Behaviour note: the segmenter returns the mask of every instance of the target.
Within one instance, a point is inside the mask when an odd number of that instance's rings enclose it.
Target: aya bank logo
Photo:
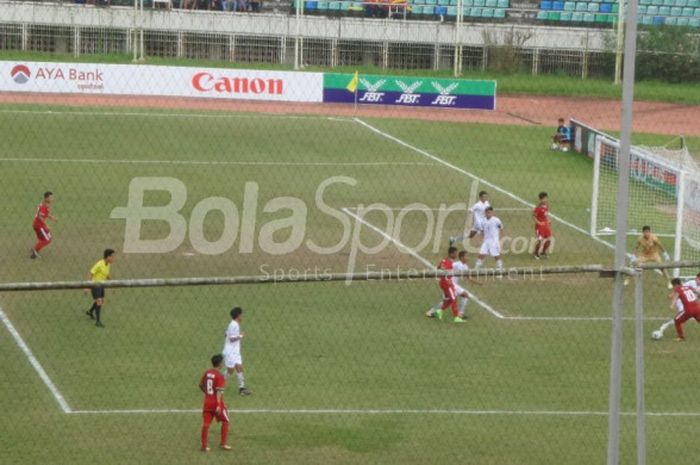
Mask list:
[[[21,64],[13,67],[11,71],[11,76],[14,81],[19,84],[24,84],[30,80],[31,74],[30,69],[25,65]]]

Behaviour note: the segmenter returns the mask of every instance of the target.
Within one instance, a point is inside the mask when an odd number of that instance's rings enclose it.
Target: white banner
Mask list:
[[[237,69],[133,65],[0,61],[0,92],[24,92],[150,96],[196,97],[241,100],[304,102],[323,102],[323,73],[247,70]]]

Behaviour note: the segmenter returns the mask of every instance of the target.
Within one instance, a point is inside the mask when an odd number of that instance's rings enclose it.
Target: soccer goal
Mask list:
[[[700,170],[685,145],[682,136],[678,148],[633,146],[631,150],[629,198],[629,226],[628,235],[639,235],[643,225],[649,225],[657,236],[668,239],[662,240],[671,251],[674,260],[700,260]],[[620,144],[618,140],[608,136],[597,135],[595,139],[593,184],[591,204],[590,232],[592,236],[611,236],[615,234],[616,203]]]

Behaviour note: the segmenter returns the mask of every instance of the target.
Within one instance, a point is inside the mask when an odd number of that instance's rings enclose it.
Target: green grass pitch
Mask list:
[[[226,463],[253,464],[602,464],[606,455],[611,283],[592,274],[483,282],[469,288],[503,319],[474,302],[468,304],[469,322],[462,326],[425,319],[423,312],[440,298],[435,280],[107,290],[103,332],[94,328],[83,314],[91,302],[79,290],[0,294],[0,306],[72,410],[64,413],[6,327],[0,328],[0,437],[3,464],[195,464]],[[0,114],[0,167],[3,225],[0,229],[0,281],[81,280],[106,246],[117,248],[115,278],[246,275],[324,270],[332,272],[422,268],[443,258],[448,235],[460,232],[464,213],[448,214],[443,232],[412,254],[345,213],[377,202],[393,209],[418,202],[431,209],[466,201],[471,189],[487,189],[510,238],[532,236],[531,210],[518,199],[534,202],[541,189],[550,193],[556,240],[554,255],[544,265],[611,264],[611,249],[574,228],[588,228],[593,163],[585,157],[548,151],[549,128],[369,119],[364,121],[393,140],[351,120],[245,114],[203,114],[8,106]],[[253,235],[238,234],[229,250],[215,255],[199,254],[188,235],[173,251],[157,254],[123,254],[125,220],[111,217],[114,208],[127,206],[130,182],[137,177],[175,178],[187,186],[187,200],[179,213],[189,224],[198,203],[213,196],[228,199],[242,214],[247,182],[258,186]],[[674,344],[671,335],[646,347],[648,411],[660,414],[648,418],[649,463],[695,464],[700,449],[694,440],[697,418],[700,408],[695,389],[700,333],[689,324],[687,344]],[[245,307],[243,357],[252,397],[239,398],[231,385],[226,394],[231,412],[233,454],[198,452],[201,395],[195,386],[211,355],[221,349],[228,310],[235,304]],[[280,226],[270,237],[281,244],[293,233],[281,223],[291,211],[274,208],[279,197],[293,197],[307,206],[303,245],[280,256],[268,251],[263,240],[274,225]],[[33,238],[30,222],[42,191],[56,192],[54,242],[36,262],[27,257]],[[319,210],[314,199],[322,181],[341,176],[355,180],[355,185],[337,183],[327,190],[323,200],[348,221],[349,231],[375,253],[356,252],[348,243],[332,254],[318,255],[305,246],[308,239],[325,248],[342,241],[345,223]],[[645,276],[645,310],[647,334],[669,316],[663,279],[651,272]],[[405,215],[397,241],[414,250],[425,236],[427,212],[415,211]],[[624,412],[634,411],[632,321],[625,324]],[[216,242],[224,229],[224,216],[213,211],[201,221],[204,238]],[[623,416],[623,460],[634,461],[634,415]],[[157,239],[169,234],[167,224],[151,220],[141,230],[144,238]],[[528,253],[506,253],[505,266],[539,266]],[[367,214],[366,223],[383,231],[387,228],[387,209]],[[149,191],[144,202],[155,207],[170,202],[167,194]],[[476,181],[459,168],[498,187]],[[216,443],[216,425],[209,438]]]

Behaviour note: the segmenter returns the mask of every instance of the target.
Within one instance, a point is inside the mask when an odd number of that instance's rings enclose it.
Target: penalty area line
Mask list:
[[[64,413],[71,414],[73,411],[61,393],[46,372],[31,350],[21,336],[2,309],[0,307],[0,319],[20,349],[24,354],[34,369],[41,380],[48,389]]]
[[[354,118],[354,121],[364,127],[378,135],[410,150],[426,158],[430,159],[485,185],[514,200],[530,208],[534,208],[535,205],[511,192],[495,184],[457,166],[424,150],[417,147],[399,138],[381,130],[358,118]],[[560,217],[550,213],[550,217],[570,228],[583,234],[610,249],[614,249],[613,245],[599,238],[590,235],[588,231],[567,221]]]
[[[424,162],[293,162],[271,161],[225,161],[171,160],[125,159],[62,159],[40,158],[27,158],[8,157],[4,158],[0,158],[0,162],[31,163],[52,163],[75,164],[109,164],[150,165],[190,165],[213,166],[320,166],[367,167],[387,166],[391,167],[402,166],[440,166],[436,163]]]
[[[352,217],[395,244],[398,248],[403,250],[418,260],[426,266],[432,269],[436,267],[431,262],[412,249],[393,237],[389,235],[384,231],[370,223],[358,215],[346,208],[342,208],[341,210],[348,215]],[[470,298],[478,305],[494,316],[499,319],[506,319],[505,315],[498,311],[469,291]]]

